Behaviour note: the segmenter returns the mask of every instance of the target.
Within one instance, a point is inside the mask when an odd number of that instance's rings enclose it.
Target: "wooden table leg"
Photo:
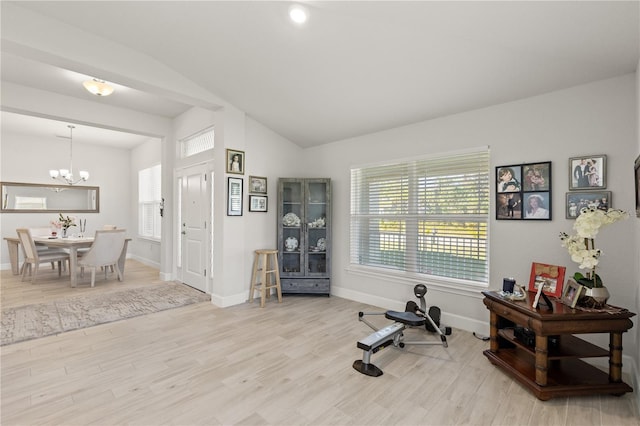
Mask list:
[[[621,376],[622,368],[622,332],[611,332],[610,335],[610,343],[609,348],[610,348],[609,371],[609,380],[612,382],[621,382],[622,380]]]
[[[69,268],[71,287],[75,288],[77,285],[77,247],[75,246],[71,246],[70,248],[69,246],[70,254],[70,268]]]
[[[10,261],[12,272],[14,276],[20,274],[19,261],[19,241],[13,241],[7,240],[8,250]]]
[[[494,311],[490,311],[490,348],[491,352],[497,352],[499,348],[498,339],[498,325],[499,317]]]
[[[535,341],[535,370],[536,376],[535,381],[538,385],[545,386],[547,385],[548,357],[548,340],[547,336],[541,336],[536,334]]]
[[[126,239],[120,256],[118,262],[118,266],[120,270],[122,277],[123,281],[124,279],[124,274],[126,258],[127,250],[128,246],[128,242]]]

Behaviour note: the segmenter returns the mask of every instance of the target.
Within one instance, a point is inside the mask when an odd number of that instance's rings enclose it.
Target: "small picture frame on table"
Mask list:
[[[569,190],[595,190],[599,189],[601,190],[606,188],[606,178],[607,166],[606,155],[587,155],[579,157],[573,157],[569,159]]]
[[[605,211],[612,207],[612,191],[575,191],[566,193],[566,219],[575,219],[580,215],[582,208],[593,208],[600,209]]]
[[[249,192],[257,194],[267,194],[267,177],[249,176]]]
[[[561,302],[566,305],[574,309],[577,303],[585,289],[583,286],[570,279],[569,279],[565,288],[562,295]]]
[[[268,200],[267,196],[249,195],[249,212],[267,212]]]
[[[529,286],[528,291],[537,293],[540,285],[543,285],[543,293],[548,296],[561,297],[566,269],[565,267],[561,266],[533,262],[531,269]]]

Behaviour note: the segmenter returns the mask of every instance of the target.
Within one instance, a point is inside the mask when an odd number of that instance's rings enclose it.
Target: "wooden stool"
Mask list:
[[[276,287],[279,304],[282,302],[282,295],[277,255],[278,250],[263,249],[261,250],[255,250],[255,255],[252,274],[249,302],[253,302],[254,291],[259,290],[261,298],[260,306],[264,307],[265,303],[265,299],[270,297],[271,289]]]

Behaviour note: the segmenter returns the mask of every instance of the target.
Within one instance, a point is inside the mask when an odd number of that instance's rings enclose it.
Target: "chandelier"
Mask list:
[[[66,126],[70,129],[70,134],[69,138],[70,142],[70,162],[69,169],[50,170],[49,173],[51,178],[55,180],[56,179],[66,183],[69,185],[73,185],[89,180],[89,172],[85,171],[79,171],[79,178],[76,180],[74,180],[73,169],[73,130],[76,126],[70,125]]]

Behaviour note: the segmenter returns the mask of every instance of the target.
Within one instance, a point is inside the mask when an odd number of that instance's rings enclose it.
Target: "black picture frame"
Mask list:
[[[640,156],[638,156],[635,161],[634,164],[635,189],[635,196],[636,216],[640,219]]]
[[[602,190],[606,188],[607,163],[607,159],[606,155],[586,155],[582,156],[569,158],[569,190],[577,190],[581,191],[590,190]]]
[[[576,219],[580,214],[581,208],[588,207],[598,208],[605,210],[612,208],[612,191],[575,191],[566,193],[566,219]]]
[[[496,167],[495,181],[496,185],[496,220],[552,220],[552,198],[551,194],[552,186],[552,161],[508,165]]]
[[[249,195],[249,212],[268,212],[268,197],[259,195]]]
[[[242,216],[243,208],[243,179],[234,177],[228,177],[227,194],[227,216]]]

